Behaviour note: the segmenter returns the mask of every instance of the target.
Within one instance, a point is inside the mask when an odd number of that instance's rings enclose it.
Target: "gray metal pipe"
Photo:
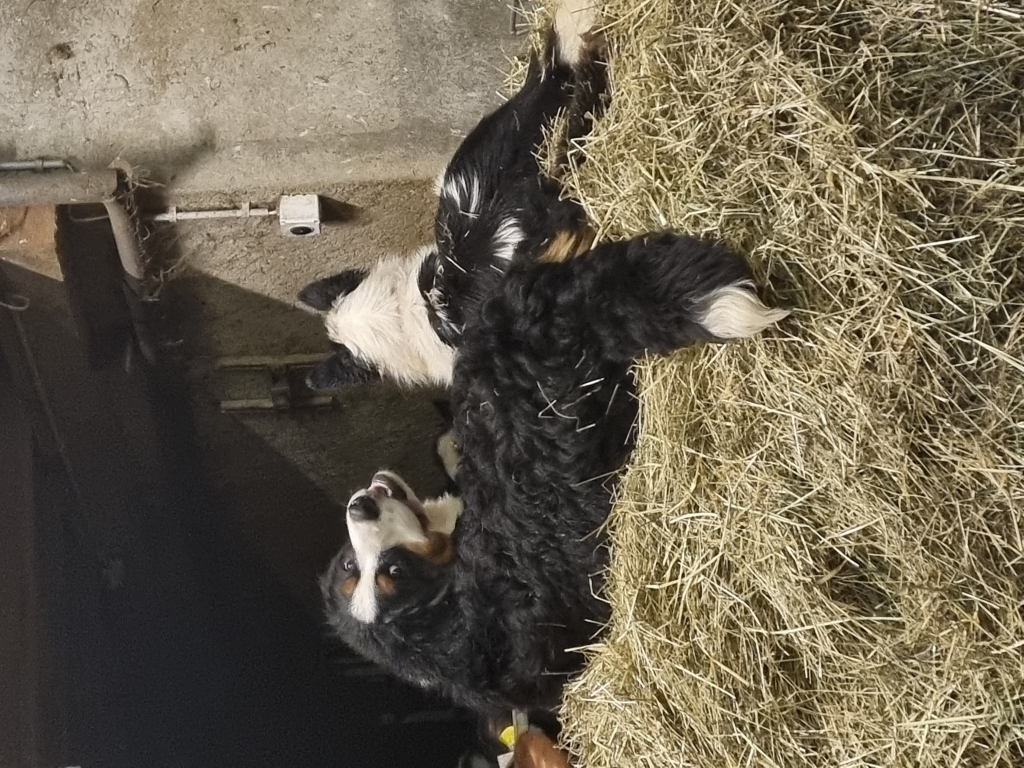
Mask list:
[[[111,195],[101,200],[106,208],[120,259],[124,272],[136,281],[142,282],[143,270],[139,240],[134,226],[131,221],[125,208],[115,196]]]
[[[103,202],[115,193],[118,183],[118,174],[113,168],[83,173],[53,171],[45,173],[18,172],[0,175],[0,207],[7,207],[50,204],[55,205]]]
[[[139,282],[142,278],[141,254],[134,228],[123,205],[115,196],[118,185],[118,173],[113,168],[83,173],[64,172],[30,173],[24,171],[0,175],[0,206],[57,205],[91,203],[101,203],[106,207],[122,265],[125,273]],[[20,161],[29,164],[33,161]]]
[[[93,203],[102,203],[106,209],[119,256],[125,275],[124,283],[128,296],[129,309],[139,346],[146,359],[156,367],[158,362],[142,306],[144,298],[142,251],[137,231],[117,193],[119,182],[118,172],[113,168],[83,173],[55,171],[36,173],[23,171],[0,175],[0,207],[36,205],[63,205]]]
[[[175,205],[163,212],[154,214],[149,217],[152,221],[163,222],[174,222],[186,220],[259,217],[273,216],[278,212],[271,208],[252,207],[250,203],[245,203],[238,208],[191,211],[178,211]]]
[[[35,159],[33,160],[21,160],[0,162],[0,172],[5,171],[38,171],[63,169],[72,170],[71,164],[64,160],[57,160]]]

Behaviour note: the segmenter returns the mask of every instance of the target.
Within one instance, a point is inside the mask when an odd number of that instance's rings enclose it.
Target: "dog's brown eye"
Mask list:
[[[349,558],[344,561],[343,566],[344,570],[349,573],[353,573],[356,569],[357,564],[355,558]]]
[[[394,579],[401,575],[402,569],[400,565],[394,564],[389,567],[388,572],[389,576]]]

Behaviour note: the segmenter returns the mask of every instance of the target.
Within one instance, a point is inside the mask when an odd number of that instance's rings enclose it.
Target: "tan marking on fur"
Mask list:
[[[558,231],[549,241],[546,247],[537,259],[538,263],[560,263],[579,256],[590,250],[596,234],[588,225],[577,231],[569,230]]]
[[[593,247],[597,232],[593,228],[588,225],[584,225],[584,227],[577,233],[578,239],[575,256],[580,256],[590,251]]]
[[[350,575],[344,580],[338,588],[338,590],[346,599],[351,597],[354,592],[359,580],[358,576]]]
[[[381,592],[387,595],[392,595],[396,592],[396,587],[393,579],[388,575],[384,573],[380,573],[376,575],[376,586]]]
[[[443,533],[434,531],[430,533],[426,542],[421,543],[417,542],[401,545],[405,550],[418,555],[438,566],[448,565],[454,558],[455,552],[451,537]]]

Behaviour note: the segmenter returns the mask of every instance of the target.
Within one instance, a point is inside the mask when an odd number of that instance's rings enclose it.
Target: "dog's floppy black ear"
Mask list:
[[[338,298],[355,290],[366,276],[366,272],[359,270],[347,270],[342,272],[310,283],[303,288],[298,294],[298,301],[317,311],[326,311],[330,309]]]
[[[347,347],[340,345],[335,345],[333,354],[310,371],[306,378],[307,386],[315,390],[328,390],[348,385],[380,379],[380,373],[370,364],[356,358]]]

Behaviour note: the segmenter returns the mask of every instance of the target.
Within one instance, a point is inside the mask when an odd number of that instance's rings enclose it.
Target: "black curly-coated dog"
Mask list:
[[[309,373],[308,383],[316,389],[328,389],[385,376],[404,384],[450,385],[454,352],[467,319],[493,290],[515,259],[561,260],[587,250],[594,237],[580,204],[572,199],[561,199],[562,183],[542,172],[536,153],[559,115],[565,115],[565,124],[559,124],[556,169],[563,167],[570,143],[589,132],[593,116],[601,111],[606,88],[602,38],[587,34],[594,23],[593,0],[562,0],[555,12],[543,53],[533,52],[523,87],[509,101],[485,118],[466,137],[437,181],[438,206],[435,218],[434,243],[411,256],[384,257],[371,271],[349,270],[309,284],[299,293],[299,302],[326,314],[325,322],[333,351],[330,357]]]
[[[627,440],[637,412],[629,366],[644,353],[667,353],[697,340],[720,341],[750,337],[787,314],[760,303],[746,260],[714,244],[684,236],[665,234],[600,245],[582,259],[513,268],[465,331],[456,361],[452,393],[455,436],[461,445],[458,483],[462,496],[424,502],[394,473],[381,472],[349,501],[346,520],[350,538],[321,581],[329,623],[342,641],[403,679],[438,691],[467,706],[484,711],[555,706],[567,676],[579,670],[582,658],[574,649],[591,641],[609,616],[601,594],[607,554],[601,528],[610,509],[611,491],[627,453]]]

